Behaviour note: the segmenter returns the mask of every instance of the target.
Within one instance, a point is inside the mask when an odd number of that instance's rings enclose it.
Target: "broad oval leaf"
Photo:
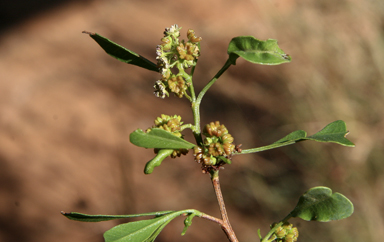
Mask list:
[[[289,62],[291,61],[291,57],[283,52],[279,47],[276,40],[270,39],[263,41],[257,39],[252,36],[242,36],[233,38],[229,44],[227,52],[228,53],[231,64],[235,65],[238,57],[241,57],[248,61],[252,63],[266,65],[276,65]]]
[[[356,145],[344,137],[350,132],[347,131],[345,122],[341,120],[337,120],[329,124],[320,131],[313,135],[307,137],[306,139],[311,140],[322,142],[331,142],[339,144],[344,146],[353,147]]]
[[[338,220],[343,219],[349,217],[353,213],[354,209],[352,202],[347,198],[343,195],[339,193],[332,193],[331,188],[321,187],[315,187],[309,190],[301,196],[298,203],[295,208],[290,214],[291,217],[298,217],[304,220],[309,221],[313,220],[315,221],[326,222],[334,220]]]
[[[136,130],[130,134],[130,142],[135,145],[140,147],[147,148],[171,149],[192,149],[195,145],[183,139],[178,137],[167,131],[157,128],[152,128],[150,132],[145,132],[140,129]]]
[[[89,34],[91,38],[92,38],[104,49],[106,53],[119,60],[123,62],[141,67],[152,71],[158,72],[159,70],[156,65],[156,64],[152,62],[140,55],[121,46],[102,36],[96,33],[86,32],[88,31],[83,31],[83,33]]]
[[[163,149],[159,150],[157,155],[151,160],[147,162],[145,167],[144,172],[146,174],[151,174],[153,171],[155,167],[160,166],[163,160],[172,154],[174,150],[172,149]]]

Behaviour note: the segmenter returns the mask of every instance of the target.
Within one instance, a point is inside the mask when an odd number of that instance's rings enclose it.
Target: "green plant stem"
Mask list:
[[[227,59],[226,63],[224,65],[218,72],[209,82],[203,89],[199,94],[197,98],[196,102],[200,105],[202,99],[205,94],[208,90],[216,81],[228,68],[232,65],[229,59]]]
[[[193,102],[197,101],[196,100],[196,97],[193,84],[191,80],[191,83],[189,87],[188,87],[190,94],[191,92],[191,97],[190,101]]]
[[[256,153],[259,152],[272,149],[281,147],[289,145],[296,143],[296,141],[287,141],[289,142],[279,143],[275,143],[265,146],[249,149],[242,150],[241,153],[233,153],[233,155],[244,154]]]
[[[197,145],[201,145],[203,141],[202,140],[201,134],[200,121],[200,115],[199,104],[195,101],[193,101],[192,104],[192,110],[194,118],[194,128],[193,132],[196,142]]]
[[[191,124],[184,124],[186,125],[182,125],[180,128],[180,131],[182,131],[187,128],[191,129],[193,132],[195,130],[195,126],[194,126]]]
[[[273,235],[273,234],[277,228],[283,224],[282,220],[281,222],[277,223],[267,234],[261,241],[262,242],[267,242],[272,241],[268,239]]]
[[[198,59],[196,59],[196,64],[193,66],[192,67],[189,75],[190,79],[190,83],[189,90],[191,94],[192,102],[195,102],[196,101],[196,97],[194,89],[193,81],[192,78],[193,80],[193,75],[195,70]],[[198,43],[198,46],[200,50],[200,43]]]
[[[194,99],[194,93],[191,92],[192,98],[192,113],[193,111],[195,129],[194,134],[196,141],[198,145],[202,143],[201,131],[200,122],[200,105],[203,97],[208,90],[216,81],[231,65],[231,63],[229,59],[228,59],[224,65],[218,72],[201,91],[198,96],[197,99]]]
[[[262,242],[267,242],[272,241],[275,239],[269,240],[269,239],[279,226],[283,225],[286,222],[291,218],[291,215],[290,214],[287,216],[273,227],[261,241]]]
[[[217,170],[212,170],[210,173],[211,177],[211,181],[213,185],[218,202],[220,211],[222,218],[223,224],[221,224],[223,230],[227,236],[230,242],[238,242],[238,240],[233,230],[229,221],[225,205],[220,186],[219,177],[219,171]]]

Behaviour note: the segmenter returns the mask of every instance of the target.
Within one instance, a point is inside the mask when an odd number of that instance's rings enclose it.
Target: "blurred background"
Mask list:
[[[240,59],[219,80],[204,98],[201,111],[203,123],[220,120],[244,149],[270,144],[295,130],[302,129],[311,135],[335,120],[344,119],[351,134],[347,137],[356,144],[355,148],[307,141],[270,151],[233,157],[233,164],[221,171],[222,188],[232,225],[240,241],[258,241],[257,228],[265,235],[271,223],[282,219],[292,210],[301,194],[313,186],[327,186],[351,199],[356,211],[349,219],[329,223],[307,222],[297,219],[291,220],[300,231],[299,241],[380,241],[384,236],[384,141],[383,103],[384,99],[384,2],[355,0],[324,1],[306,0],[177,1],[101,0],[73,1],[0,1],[0,242],[66,241],[103,242],[103,232],[123,221],[112,221],[100,223],[83,223],[67,220],[59,211],[95,214],[126,214],[194,208],[214,216],[220,215],[209,177],[201,173],[191,154],[181,159],[168,159],[150,175],[143,175],[144,164],[153,157],[153,151],[138,148],[129,143],[129,133],[138,128],[145,129],[153,125],[153,120],[161,114],[181,114],[185,123],[193,122],[188,101],[174,97],[161,100],[153,96],[153,85],[160,75],[118,61],[107,55],[83,30],[96,32],[154,61],[156,47],[160,42],[164,28],[176,24],[183,27],[181,38],[186,39],[186,31],[191,27],[202,39],[202,52],[194,77],[196,89],[200,90],[225,62],[227,45],[234,36],[251,35],[259,39],[277,39],[281,48],[294,59],[291,63],[278,66],[258,66]],[[158,237],[157,241],[227,241],[218,224],[196,218],[185,236],[181,237],[184,220],[180,217],[171,222]]]

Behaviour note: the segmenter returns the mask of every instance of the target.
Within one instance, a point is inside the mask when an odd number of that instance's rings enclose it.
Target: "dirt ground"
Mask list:
[[[336,145],[306,142],[263,153],[233,157],[233,163],[221,172],[221,182],[231,221],[240,241],[258,241],[257,228],[264,236],[272,222],[282,219],[296,204],[298,197],[312,186],[326,186],[349,197],[355,205],[355,214],[346,220],[327,223],[306,222],[298,219],[291,220],[300,230],[299,241],[380,241],[384,236],[384,194],[383,159],[384,45],[384,5],[378,1],[347,0],[337,1],[292,0],[190,1],[147,1],[95,0],[62,2],[20,20],[1,31],[0,44],[0,242],[66,241],[77,242],[104,241],[102,233],[121,222],[83,223],[68,220],[59,213],[74,211],[92,214],[128,214],[193,208],[218,217],[219,212],[208,176],[201,173],[191,154],[178,160],[168,159],[150,175],[143,175],[144,164],[153,157],[153,151],[138,148],[129,143],[129,134],[137,128],[145,129],[153,125],[153,120],[161,114],[180,114],[186,124],[193,121],[188,101],[174,97],[161,100],[153,96],[153,85],[160,75],[117,61],[109,56],[87,35],[80,33],[84,30],[98,33],[154,61],[155,51],[165,27],[177,24],[182,27],[182,38],[186,38],[186,31],[191,27],[202,39],[202,54],[193,80],[199,91],[225,62],[228,42],[235,36],[250,35],[260,39],[277,39],[281,48],[293,58],[292,63],[276,66],[259,66],[240,60],[223,75],[204,98],[201,111],[203,123],[219,120],[226,125],[236,142],[248,148],[269,144],[300,128],[312,135],[330,122],[340,119],[345,120],[351,133],[348,138],[356,144],[356,149]],[[184,221],[178,217],[167,226],[156,241],[227,241],[218,224],[195,218],[185,236],[180,236]],[[192,141],[192,136],[187,134],[186,138]]]

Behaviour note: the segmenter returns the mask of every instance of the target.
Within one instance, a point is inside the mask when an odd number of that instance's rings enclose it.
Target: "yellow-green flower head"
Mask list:
[[[274,235],[276,238],[276,242],[296,242],[298,239],[299,234],[298,229],[288,222],[286,222],[281,226],[280,226],[275,230]],[[272,228],[274,227],[276,223],[275,223],[271,225],[271,229]]]
[[[162,51],[167,51],[171,50],[171,49],[173,42],[171,37],[169,36],[165,36],[167,37],[164,37],[161,39],[162,43],[160,46],[162,47]]]
[[[206,137],[204,138],[203,142],[200,147],[195,147],[194,150],[195,161],[202,164],[203,170],[209,166],[219,165],[220,166],[224,164],[221,157],[230,158],[236,146],[232,142],[234,141],[233,137],[229,133],[225,126],[216,121],[208,124],[204,127],[203,132]]]
[[[212,122],[208,124],[204,127],[203,133],[207,136],[211,137],[213,136],[220,137],[224,135],[228,134],[228,131],[226,127],[218,121],[214,122]]]
[[[216,165],[217,161],[217,159],[211,155],[209,154],[205,154],[203,148],[198,146],[195,146],[194,149],[194,153],[195,161],[200,164],[201,163],[203,168],[204,167],[212,166]]]
[[[170,132],[179,137],[181,137],[182,136],[180,132],[181,126],[184,123],[182,122],[181,121],[181,117],[177,115],[171,116],[163,114],[161,116],[156,118],[155,123],[155,127],[163,129]]]
[[[195,66],[200,53],[200,49],[198,43],[203,39],[200,37],[196,37],[193,30],[188,30],[187,36],[189,41],[179,41],[180,31],[181,27],[176,24],[164,30],[164,36],[161,40],[161,44],[156,47],[156,52],[157,66],[162,77],[161,79],[162,85],[158,84],[160,83],[155,84],[155,96],[163,98],[168,95],[168,92],[172,92],[180,98],[187,94],[186,92],[190,84],[189,78],[185,79],[181,76],[186,74],[185,69]],[[178,69],[178,73],[174,73],[176,68]]]
[[[199,49],[197,46],[191,43],[186,43],[185,45],[182,43],[181,42],[177,48],[176,48],[179,54],[180,59],[191,60],[193,60],[198,57]]]
[[[156,118],[154,122],[155,124],[154,128],[159,128],[167,131],[178,137],[183,138],[183,136],[180,131],[181,130],[181,126],[183,123],[181,120],[181,116],[177,115],[169,116],[170,115],[161,114],[161,116]],[[186,155],[189,151],[188,149],[176,149],[171,153],[171,158],[174,158],[179,157],[182,155]],[[159,149],[155,149],[155,153],[158,153]]]
[[[186,91],[188,87],[188,86],[184,80],[182,76],[175,76],[168,79],[168,86],[170,91],[176,94],[179,98],[183,97],[183,96]]]
[[[176,48],[179,57],[179,61],[183,64],[184,68],[188,68],[192,66],[196,65],[196,61],[198,58],[200,53],[197,45],[189,42],[185,43],[180,43]]]

